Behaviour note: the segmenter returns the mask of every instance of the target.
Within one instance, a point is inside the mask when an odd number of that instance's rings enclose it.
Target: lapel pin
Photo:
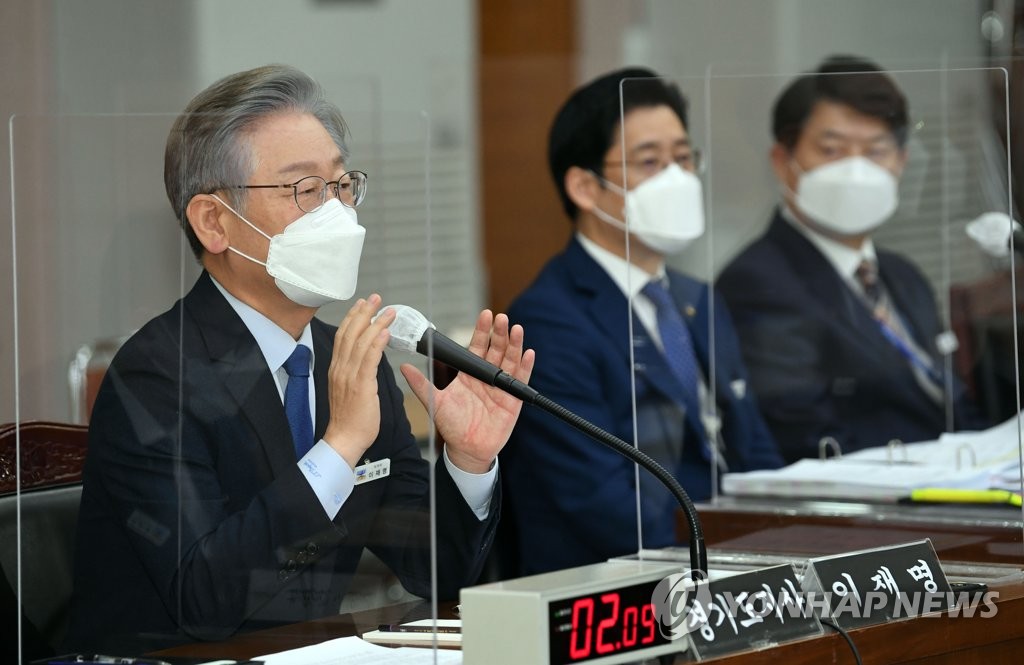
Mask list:
[[[685,309],[684,309],[686,316],[691,318],[695,316],[696,312],[696,309],[691,305],[686,305]]]

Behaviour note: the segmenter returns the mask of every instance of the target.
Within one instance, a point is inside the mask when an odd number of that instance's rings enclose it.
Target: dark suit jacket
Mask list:
[[[885,338],[867,308],[826,259],[799,231],[777,213],[768,230],[733,260],[720,275],[716,284],[733,314],[743,351],[763,413],[787,461],[818,456],[818,441],[824,436],[835,437],[845,452],[883,444],[896,437],[907,442],[932,439],[945,430],[945,410],[926,395],[916,381],[906,358]],[[917,344],[932,355],[941,369],[935,345],[936,336],[942,331],[932,291],[922,274],[911,263],[894,253],[878,250],[879,275]],[[958,382],[955,397],[957,421],[971,417]]]
[[[512,513],[519,544],[521,571],[530,573],[591,563],[638,550],[635,464],[548,414],[525,406],[509,443],[502,452],[503,479],[506,483],[506,521]],[[524,325],[526,346],[536,350],[537,359],[530,385],[549,398],[625,441],[634,442],[633,427],[628,300],[609,276],[573,238],[564,252],[551,260],[528,289],[508,309],[511,321]],[[639,321],[634,316],[638,446],[674,473],[694,501],[708,498],[713,471],[695,441],[696,433],[687,425],[679,396],[682,388]],[[749,390],[742,391],[747,378],[725,306],[716,302],[716,401],[720,409],[729,468],[737,471],[780,466],[781,460]],[[687,320],[697,355],[707,377],[709,369],[709,292],[706,285],[672,271],[669,289]],[[645,470],[640,471],[644,544],[651,548],[675,544],[675,501]]]
[[[131,653],[198,638],[220,639],[237,631],[336,614],[364,547],[372,549],[414,594],[430,595],[429,466],[421,458],[403,410],[402,397],[386,361],[378,369],[381,422],[379,436],[364,455],[369,460],[391,459],[390,477],[358,485],[331,522],[297,465],[289,427],[274,379],[253,337],[205,273],[186,297],[135,334],[118,353],[104,379],[92,415],[77,543],[72,621],[67,647],[77,650],[108,650]],[[438,520],[438,593],[444,598],[456,597],[460,587],[476,580],[493,535],[499,507],[497,491],[486,523],[477,520],[439,460],[436,476]],[[312,328],[315,355],[316,437],[322,436],[328,422],[328,369],[335,329],[314,318]]]

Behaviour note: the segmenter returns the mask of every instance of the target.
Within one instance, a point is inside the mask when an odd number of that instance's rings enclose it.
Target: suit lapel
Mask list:
[[[287,468],[296,461],[290,430],[275,381],[257,344],[241,320],[213,283],[205,271],[185,300],[185,306],[197,324],[205,349],[186,350],[186,353],[197,355],[204,353],[208,362],[234,401],[242,416],[248,421],[264,452],[272,472]]]
[[[906,405],[922,405],[925,394],[915,378],[906,358],[883,336],[878,323],[827,260],[812,244],[777,214],[770,231],[784,248],[797,273],[804,276],[804,282],[830,321],[834,333],[844,338],[844,344],[853,349],[858,349],[864,364],[863,372],[886,378],[891,385],[893,394],[901,395]],[[907,300],[897,280],[889,280],[897,282],[895,290],[885,283],[898,308]],[[911,329],[918,325],[913,315],[906,314]],[[880,274],[884,271],[880,255]],[[933,405],[929,400],[926,408],[931,409]],[[901,313],[911,311],[899,309]]]
[[[654,389],[673,401],[677,401],[682,391],[681,385],[641,322],[629,309],[629,302],[618,286],[600,265],[596,263],[574,238],[566,252],[568,266],[577,290],[588,299],[588,311],[590,318],[613,342],[612,352],[620,355],[628,365],[630,361],[630,346],[633,350],[633,361],[637,378],[643,380]],[[630,340],[628,322],[632,318],[633,336]],[[630,318],[615,314],[626,311]]]
[[[692,341],[697,360],[705,378],[710,377],[710,313],[708,305],[708,289],[696,280],[688,279],[677,273],[671,273],[670,278],[670,291],[678,309],[682,314]]]
[[[769,232],[784,249],[796,272],[803,277],[802,282],[810,294],[817,302],[825,319],[850,347],[859,349],[867,362],[879,366],[878,372],[890,373],[894,362],[903,362],[902,357],[883,336],[876,321],[868,310],[824,256],[805,238],[777,213]]]

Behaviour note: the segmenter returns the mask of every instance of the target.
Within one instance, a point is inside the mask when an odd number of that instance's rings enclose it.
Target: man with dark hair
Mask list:
[[[822,437],[833,437],[846,452],[895,440],[912,441],[932,439],[945,429],[945,375],[936,343],[942,328],[931,289],[922,274],[905,258],[875,247],[870,233],[890,218],[896,209],[898,181],[905,165],[908,116],[906,99],[891,78],[870,61],[844,56],[827,59],[816,72],[798,77],[780,95],[773,110],[771,164],[783,191],[782,202],[765,234],[740,253],[723,271],[716,282],[735,319],[745,358],[766,419],[787,461],[816,456]],[[959,385],[954,382],[957,420],[966,413]]]
[[[576,90],[559,111],[550,131],[548,156],[553,179],[574,232],[564,252],[551,259],[533,283],[510,307],[510,319],[526,326],[529,344],[542,358],[530,383],[541,393],[624,440],[633,442],[673,472],[694,500],[706,499],[711,491],[713,458],[734,471],[776,467],[782,463],[747,385],[737,343],[723,302],[711,303],[707,285],[665,267],[665,260],[702,234],[704,224],[698,153],[693,149],[687,129],[686,103],[677,89],[645,69],[624,69],[604,76]],[[596,562],[638,550],[637,477],[633,463],[545,413],[526,408],[502,456],[521,573],[533,573]],[[639,488],[643,547],[675,545],[675,500],[642,470]],[[714,313],[714,359],[709,352],[712,309]],[[631,377],[635,373],[635,415]]]
[[[364,232],[355,210],[366,194],[367,174],[351,169],[342,115],[313,80],[291,67],[268,66],[228,76],[197,95],[172,127],[165,152],[165,184],[171,204],[204,270],[190,292],[167,312],[149,322],[123,346],[106,373],[92,413],[77,542],[69,649],[136,653],[195,639],[220,639],[238,631],[336,614],[364,548],[370,548],[415,594],[452,598],[478,578],[500,511],[495,460],[518,415],[519,401],[464,375],[431,396],[427,379],[409,364],[401,367],[406,380],[425,405],[429,396],[445,446],[436,466],[435,492],[404,413],[402,396],[383,353],[395,315],[376,294],[357,301],[337,328],[313,317],[321,305],[353,296]],[[534,356],[522,350],[522,330],[485,310],[478,319],[469,350],[527,381]],[[436,576],[432,566],[431,494],[437,503]]]

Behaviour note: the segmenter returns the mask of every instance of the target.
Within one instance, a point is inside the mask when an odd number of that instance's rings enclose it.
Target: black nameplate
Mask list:
[[[822,630],[819,620],[805,607],[799,582],[791,563],[739,574],[711,582],[708,592],[697,592],[687,618],[687,630],[693,651],[699,660],[753,648],[760,648],[790,640],[820,635]]]
[[[811,559],[803,580],[807,603],[820,616],[827,616],[844,629],[856,628],[948,609],[951,595],[949,585],[930,540]]]

